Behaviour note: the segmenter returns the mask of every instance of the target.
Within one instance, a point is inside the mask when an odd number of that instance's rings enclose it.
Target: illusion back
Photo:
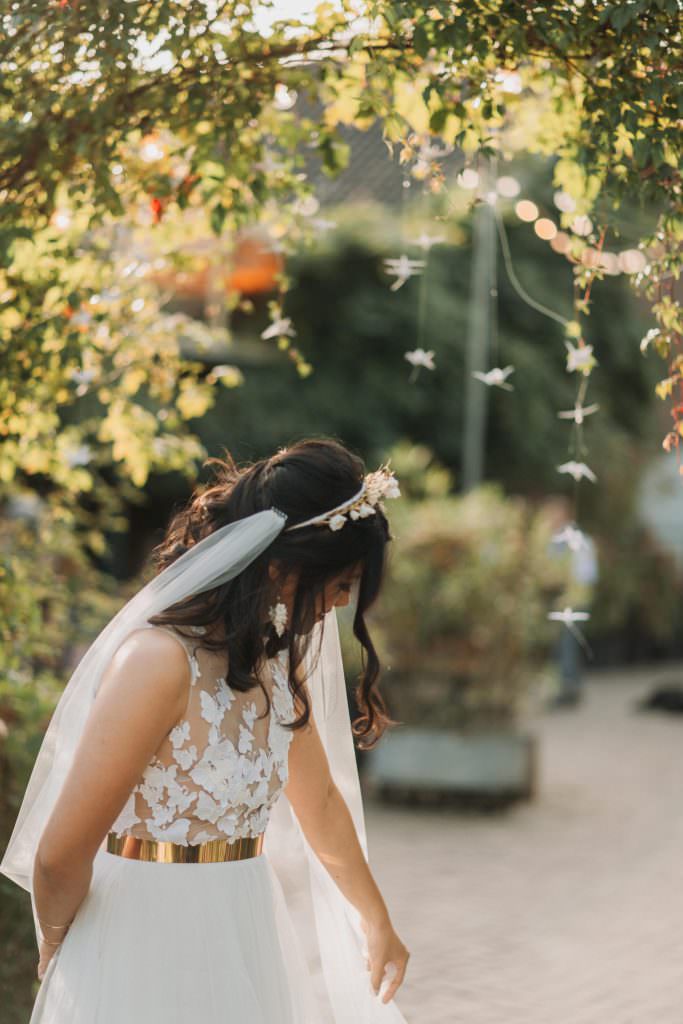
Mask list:
[[[216,839],[256,837],[266,830],[271,809],[288,779],[288,751],[293,731],[282,727],[295,719],[293,698],[288,685],[287,650],[264,662],[259,676],[271,698],[271,711],[266,716],[266,697],[260,686],[244,693],[230,688],[225,679],[227,653],[205,650],[170,626],[149,626],[170,632],[184,646],[190,666],[191,680],[185,714],[163,740],[110,830],[116,834],[193,845]],[[204,627],[189,627],[196,636],[205,633]]]

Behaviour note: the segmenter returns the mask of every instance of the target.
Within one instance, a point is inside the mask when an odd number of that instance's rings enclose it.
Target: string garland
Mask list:
[[[578,512],[579,484],[583,479],[595,484],[597,476],[581,457],[588,453],[583,430],[585,418],[598,411],[599,404],[585,405],[589,376],[597,362],[592,347],[584,342],[578,320],[572,320],[533,298],[521,284],[515,270],[504,220],[493,193],[477,200],[489,203],[492,208],[506,273],[513,289],[521,300],[535,311],[561,325],[564,329],[567,352],[567,372],[577,372],[583,378],[579,381],[573,409],[557,411],[558,418],[570,421],[571,427],[568,448],[569,459],[556,467],[558,473],[571,476],[573,480],[573,521],[553,536],[553,542],[566,544],[573,554],[589,545],[586,536],[578,526]],[[412,260],[404,253],[397,257],[385,260],[385,269],[397,278],[391,290],[398,290],[411,276],[422,274],[418,294],[417,323],[417,348],[403,354],[413,366],[411,381],[415,380],[421,366],[434,369],[433,351],[424,350],[424,340],[427,276],[427,260]],[[593,656],[590,646],[576,624],[590,619],[590,613],[566,607],[561,611],[548,612],[548,619],[561,622],[575,637],[589,657]],[[514,371],[514,366],[494,367],[485,372],[473,371],[472,376],[487,386],[509,391],[515,390],[507,379]],[[555,224],[547,218],[540,218],[537,205],[523,199],[517,206],[528,214],[520,219],[536,221],[536,235],[549,241],[556,237]],[[593,273],[589,274],[583,296],[574,300],[576,312],[587,309],[593,281],[600,266],[596,260]],[[463,187],[478,187],[479,173],[466,168],[459,177]],[[599,258],[607,233],[603,228],[596,250]],[[576,227],[587,234],[592,230],[592,224],[581,221]],[[413,243],[418,245],[431,237],[424,233]],[[427,258],[431,247],[429,243],[424,246]]]

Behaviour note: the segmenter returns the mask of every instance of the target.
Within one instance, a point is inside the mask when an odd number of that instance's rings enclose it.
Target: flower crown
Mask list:
[[[377,470],[366,475],[358,492],[345,502],[334,508],[302,522],[286,527],[288,531],[311,525],[326,525],[333,531],[341,529],[349,518],[355,520],[375,514],[377,506],[384,512],[383,498],[396,498],[401,496],[398,481],[388,466],[382,466]]]

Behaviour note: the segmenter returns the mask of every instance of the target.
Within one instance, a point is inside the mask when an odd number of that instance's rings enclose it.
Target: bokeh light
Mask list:
[[[67,229],[71,223],[71,215],[68,211],[61,209],[57,209],[52,215],[50,219],[50,224],[61,230]]]
[[[544,240],[549,241],[555,237],[557,233],[557,228],[553,221],[547,218],[539,218],[534,225],[534,230],[538,237]]]
[[[479,183],[479,176],[478,172],[470,168],[466,168],[456,177],[457,184],[461,187],[467,189],[476,189]]]
[[[274,104],[277,109],[283,111],[289,110],[293,108],[297,99],[297,94],[295,90],[290,90],[284,83],[277,83],[274,95]]]
[[[520,184],[513,176],[502,176],[497,179],[496,188],[500,195],[507,198],[512,198],[518,195],[520,191]]]
[[[529,200],[520,200],[515,207],[515,211],[519,219],[526,222],[533,222],[539,217],[539,210],[535,203]]]
[[[575,207],[575,201],[569,194],[561,190],[554,192],[553,200],[555,205],[560,211],[570,213],[574,211]]]
[[[584,237],[590,235],[593,229],[593,224],[590,218],[585,215],[578,215],[572,222],[572,229],[574,233]]]
[[[615,275],[620,273],[618,258],[616,253],[610,252],[602,252],[597,265],[602,268],[605,272],[611,275]]]
[[[601,253],[598,250],[592,247],[587,247],[581,254],[581,263],[585,266],[591,268],[595,268],[599,266]]]
[[[565,232],[559,231],[550,241],[551,248],[556,252],[562,254],[566,254],[569,250],[571,246],[571,237]]]
[[[640,250],[634,249],[622,251],[618,257],[618,266],[621,271],[628,274],[640,273],[644,270],[647,264],[647,260],[644,254]]]
[[[154,136],[146,136],[141,143],[139,153],[141,159],[148,164],[163,159],[166,154],[166,147]]]

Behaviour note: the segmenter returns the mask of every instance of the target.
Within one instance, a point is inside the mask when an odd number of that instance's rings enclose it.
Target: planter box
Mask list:
[[[502,732],[482,732],[470,734],[442,729],[402,727],[389,732],[369,754],[365,778],[370,786],[380,791],[401,790],[513,799],[531,799],[535,794],[537,747],[535,736]]]

